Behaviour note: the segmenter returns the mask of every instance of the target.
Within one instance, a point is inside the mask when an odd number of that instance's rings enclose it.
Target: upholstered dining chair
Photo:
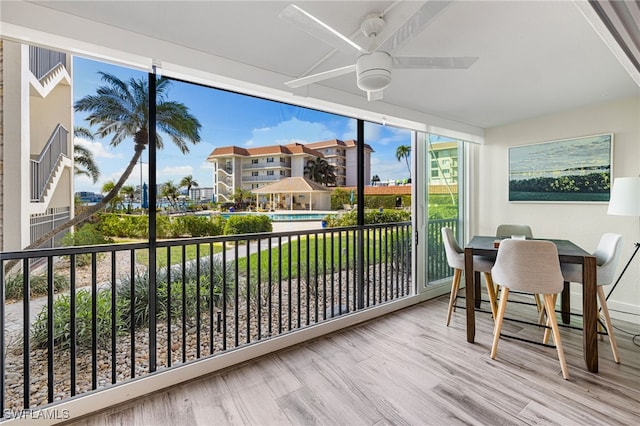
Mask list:
[[[449,325],[451,317],[455,304],[460,284],[462,273],[465,267],[464,262],[464,252],[455,239],[452,230],[447,227],[442,227],[441,231],[447,259],[448,265],[454,269],[454,274],[448,308],[446,325]],[[493,317],[495,318],[497,313],[497,304],[493,281],[490,272],[494,262],[490,259],[479,256],[474,256],[474,271],[485,273],[484,274]]]
[[[545,307],[550,313],[555,311],[555,296],[563,290],[564,280],[560,266],[557,249],[553,242],[541,240],[522,240],[506,239],[501,241],[494,266],[491,271],[494,281],[501,286],[500,302],[494,328],[494,333],[491,351],[491,358],[495,359],[510,290],[517,290],[521,292],[542,295]],[[547,325],[551,327],[564,379],[568,379],[568,372],[558,326],[555,315],[547,315]]]
[[[497,226],[496,233],[496,237],[502,238],[505,237],[510,237],[514,235],[523,235],[528,238],[533,238],[532,230],[530,226],[526,225],[502,224]]]
[[[610,344],[615,362],[620,364],[620,357],[612,325],[603,288],[604,285],[612,284],[619,261],[620,250],[622,235],[611,233],[605,233],[601,237],[595,252],[592,254],[596,257],[597,271],[597,292]],[[561,267],[565,282],[569,282],[582,283],[582,270],[581,265],[563,264]]]
[[[532,228],[528,225],[514,224],[499,224],[496,230],[496,237],[501,238],[508,238],[515,235],[524,236],[529,239],[533,238]],[[539,323],[542,324],[544,320],[545,312],[543,308],[543,303],[538,294],[533,294],[534,298],[539,315]],[[499,287],[496,287],[496,294],[500,293],[499,292]]]

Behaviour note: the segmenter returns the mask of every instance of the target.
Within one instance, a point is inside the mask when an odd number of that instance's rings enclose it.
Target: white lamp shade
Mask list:
[[[609,205],[607,213],[611,215],[636,216],[640,216],[640,177],[624,177],[615,179],[612,187]]]

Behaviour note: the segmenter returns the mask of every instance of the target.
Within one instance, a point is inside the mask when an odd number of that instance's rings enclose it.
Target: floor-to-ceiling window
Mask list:
[[[448,227],[452,229],[458,241],[463,245],[464,203],[463,179],[464,171],[463,165],[464,143],[461,141],[433,134],[423,134],[420,146],[425,148],[421,158],[423,162],[420,168],[423,174],[425,183],[421,194],[426,201],[427,209],[419,211],[422,216],[419,220],[424,220],[424,232],[428,235],[425,255],[426,259],[426,266],[427,286],[437,288],[442,285],[446,286],[452,274],[447,263],[441,236],[441,227]]]

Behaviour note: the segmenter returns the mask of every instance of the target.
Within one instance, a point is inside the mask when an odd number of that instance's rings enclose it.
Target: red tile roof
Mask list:
[[[336,139],[331,139],[333,140],[328,140],[324,141],[309,143],[305,145],[315,149],[326,148],[334,146],[353,147],[357,145],[356,141],[352,139],[344,141]],[[369,150],[373,152],[373,150],[370,145],[366,144],[365,143],[364,148]]]
[[[412,184],[407,184],[405,185],[377,186],[365,186],[365,195],[411,195]],[[457,184],[453,184],[448,187],[445,185],[428,185],[429,194],[449,194],[451,190],[456,195],[458,189]],[[337,189],[348,191],[356,191],[356,187],[338,187]]]
[[[209,160],[215,157],[225,157],[233,155],[242,156],[258,156],[284,154],[292,155],[301,154],[306,154],[318,157],[324,157],[322,153],[310,147],[309,144],[294,143],[286,145],[275,145],[251,148],[244,148],[236,146],[228,146],[215,148],[208,157]]]

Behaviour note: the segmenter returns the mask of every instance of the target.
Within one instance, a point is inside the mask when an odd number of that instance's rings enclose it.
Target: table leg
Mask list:
[[[569,324],[570,322],[570,282],[564,282],[563,290],[561,296],[561,319],[564,324]]]
[[[473,259],[473,248],[465,248],[464,252],[465,264],[465,303],[466,309],[467,331],[467,341],[473,344],[475,337],[475,309],[474,282]]]
[[[585,256],[582,270],[583,276],[583,350],[585,363],[589,371],[596,373],[598,372],[598,358],[597,335],[598,314],[597,301],[597,285],[596,258],[593,256]]]
[[[480,310],[481,306],[481,283],[480,272],[476,271],[475,273],[474,271],[474,280],[475,308]]]

